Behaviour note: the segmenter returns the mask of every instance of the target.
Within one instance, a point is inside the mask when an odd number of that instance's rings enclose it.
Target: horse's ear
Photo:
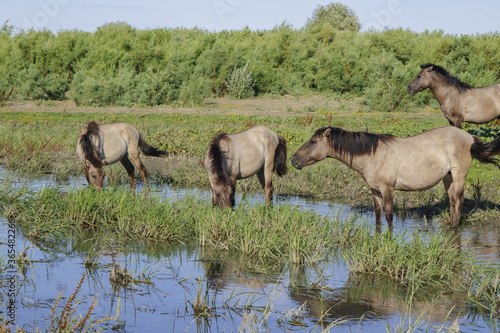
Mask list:
[[[427,68],[428,73],[429,72],[433,71],[433,66],[431,66]]]
[[[326,137],[330,136],[331,131],[331,127],[328,127],[324,132],[324,136],[328,136]]]

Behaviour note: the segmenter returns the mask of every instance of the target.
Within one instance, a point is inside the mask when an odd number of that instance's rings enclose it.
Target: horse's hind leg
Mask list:
[[[464,186],[465,176],[461,177],[458,172],[453,172],[453,171],[443,178],[444,186],[449,198],[450,210],[450,217],[449,222],[452,227],[457,227],[459,223],[462,208],[464,200],[463,191]]]
[[[134,166],[126,155],[120,160],[121,163],[125,168],[129,176],[130,187],[131,189],[135,189],[135,183]]]
[[[263,167],[257,174],[260,183],[263,188],[264,188],[266,200],[268,202],[272,202],[273,196],[273,191],[272,176],[272,172],[273,168],[271,167],[269,172],[268,168]]]
[[[144,181],[144,185],[148,185],[147,172],[146,168],[143,164],[139,156],[139,152],[136,150],[130,151],[129,149],[128,156],[137,168]]]

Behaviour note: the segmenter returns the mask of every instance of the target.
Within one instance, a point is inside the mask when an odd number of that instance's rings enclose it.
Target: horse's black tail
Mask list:
[[[500,153],[500,135],[494,140],[485,144],[477,137],[474,137],[475,141],[470,148],[472,157],[478,160],[483,163],[488,163],[493,164],[500,168],[500,161],[492,157]]]
[[[166,156],[167,152],[158,149],[150,145],[145,141],[140,133],[139,134],[139,146],[141,150],[145,155],[152,156]]]
[[[90,138],[93,136],[99,137],[99,125],[94,121],[90,121],[87,126],[86,132],[79,137],[79,143],[82,149],[85,159],[91,163],[94,167],[98,168],[102,168],[104,164],[97,156],[94,150],[94,148]]]
[[[207,171],[214,175],[216,180],[218,184],[223,185],[230,185],[230,173],[229,168],[226,157],[220,147],[220,140],[227,134],[224,133],[220,134],[211,141],[207,154],[208,160]]]
[[[287,173],[287,145],[286,140],[283,136],[278,134],[279,143],[276,149],[274,157],[274,170],[278,176],[282,177],[283,176]]]

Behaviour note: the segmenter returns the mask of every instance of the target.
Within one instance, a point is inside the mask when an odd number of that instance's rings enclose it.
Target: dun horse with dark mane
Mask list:
[[[450,224],[454,227],[458,226],[464,198],[463,194],[464,182],[473,159],[500,166],[497,160],[491,158],[500,153],[500,137],[491,142],[484,144],[476,137],[455,127],[439,127],[411,137],[400,138],[387,134],[374,134],[363,132],[350,132],[339,128],[325,127],[317,130],[314,134],[292,157],[292,165],[300,169],[329,157],[337,159],[358,172],[370,186],[373,197],[377,228],[381,228],[381,213],[384,206],[389,229],[393,227],[393,190],[414,191],[429,189],[442,180],[449,198],[450,210]]]
[[[76,151],[83,164],[87,181],[99,190],[103,188],[104,173],[103,166],[113,164],[119,161],[125,168],[129,176],[131,189],[135,189],[134,165],[137,167],[147,186],[147,172],[139,156],[139,146],[145,155],[154,156],[162,156],[166,154],[165,152],[153,147],[146,143],[142,136],[135,128],[128,124],[123,123],[98,124],[92,120],[80,133],[78,140]]]
[[[279,176],[285,175],[287,171],[287,150],[286,141],[284,137],[273,132],[265,127],[257,126],[235,134],[220,134],[212,140],[205,157],[205,166],[208,173],[212,194],[212,203],[223,208],[234,206],[235,198],[236,180],[244,179],[256,174],[265,191],[266,201],[272,201],[273,193],[272,177],[273,171]]]
[[[429,88],[440,105],[443,113],[451,125],[462,129],[462,122],[478,123],[486,123],[500,116],[500,84],[477,88],[474,88],[467,84],[452,76],[442,67],[430,63],[421,66],[421,70],[411,83],[407,86],[407,91],[411,96],[427,88]]]

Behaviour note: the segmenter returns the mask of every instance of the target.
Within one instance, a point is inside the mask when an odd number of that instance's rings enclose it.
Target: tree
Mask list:
[[[311,17],[307,19],[306,28],[315,31],[320,31],[324,28],[328,28],[338,30],[342,30],[359,31],[361,26],[358,20],[358,18],[354,11],[347,6],[340,3],[331,3],[325,6],[318,5],[313,12]]]

